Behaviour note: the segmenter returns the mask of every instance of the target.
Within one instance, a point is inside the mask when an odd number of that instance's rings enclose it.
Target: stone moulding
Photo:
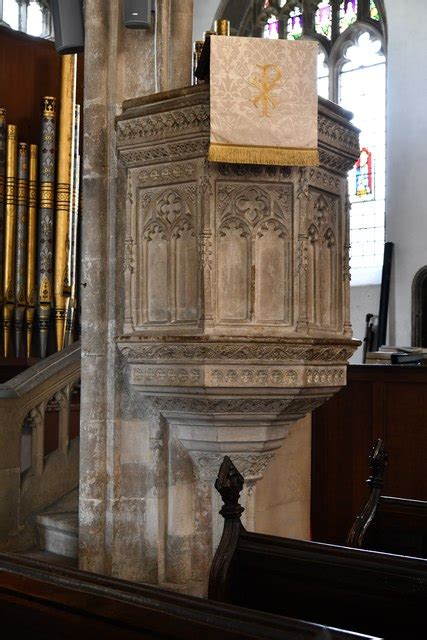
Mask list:
[[[182,394],[199,386],[202,390],[239,388],[243,389],[269,388],[278,390],[312,386],[327,387],[342,386],[346,380],[346,362],[353,352],[355,341],[341,341],[334,345],[308,344],[287,342],[283,344],[256,341],[248,342],[195,342],[169,339],[164,343],[152,342],[142,338],[138,341],[133,337],[123,337],[117,340],[118,348],[131,368],[131,383],[141,391],[149,392],[150,388],[179,387]]]
[[[347,362],[353,353],[355,348],[359,343],[353,340],[342,340],[335,343],[328,341],[324,344],[320,341],[305,340],[298,342],[291,339],[252,340],[230,341],[222,340],[204,340],[197,337],[190,340],[184,338],[177,340],[164,338],[161,342],[153,342],[151,338],[141,336],[131,335],[118,338],[117,343],[119,349],[126,360],[131,364],[142,362],[161,361],[219,361],[225,358],[235,362],[257,360],[277,362],[315,362],[338,363]]]

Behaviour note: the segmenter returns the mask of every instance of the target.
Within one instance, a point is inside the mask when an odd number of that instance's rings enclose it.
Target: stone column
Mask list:
[[[80,567],[86,570],[124,575],[115,558],[115,541],[112,522],[131,518],[135,505],[146,499],[119,490],[121,471],[121,419],[126,417],[121,406],[123,390],[117,370],[117,350],[113,338],[122,330],[124,304],[123,287],[125,230],[121,222],[124,217],[122,200],[116,196],[117,188],[125,178],[117,163],[115,135],[115,118],[124,99],[170,88],[172,64],[184,33],[191,34],[192,22],[191,2],[179,3],[170,10],[170,1],[158,2],[155,20],[156,30],[130,30],[123,26],[123,1],[107,2],[103,0],[85,0],[85,67],[84,142],[82,242],[82,369],[80,479]],[[186,48],[183,44],[178,82],[191,75],[191,52],[186,61]],[[177,12],[179,19],[172,30],[172,22]],[[192,49],[190,34],[187,49]]]

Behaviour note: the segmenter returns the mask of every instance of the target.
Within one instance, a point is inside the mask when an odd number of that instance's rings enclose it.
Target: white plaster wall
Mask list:
[[[425,0],[386,0],[385,4],[388,24],[387,83],[387,155],[386,198],[386,240],[395,243],[395,248],[390,295],[388,344],[407,346],[411,344],[411,289],[414,276],[419,269],[427,264],[427,202],[425,189],[427,157],[427,67],[424,63],[427,47],[427,34],[423,21],[419,19],[425,9]],[[366,313],[378,314],[380,286],[351,287],[351,319],[355,339],[364,339]],[[352,359],[353,363],[361,362],[361,348]]]
[[[194,0],[193,36],[193,40],[203,40],[203,32],[211,29],[215,15],[220,3],[220,0]]]
[[[427,33],[423,18],[426,6],[425,0],[385,0],[389,35],[388,46],[387,151],[386,240],[395,243],[394,272],[390,305],[390,329],[389,342],[403,346],[411,344],[411,289],[413,277],[419,269],[427,264],[427,206],[426,191],[427,143],[427,67],[425,63],[427,48]]]
[[[353,338],[362,341],[365,335],[366,325],[365,319],[367,314],[371,313],[377,316],[379,308],[380,290],[380,285],[373,285],[371,286],[359,286],[351,287],[350,294],[350,314],[353,331]],[[362,349],[363,345],[361,345],[350,360],[350,364],[358,364],[362,363]]]

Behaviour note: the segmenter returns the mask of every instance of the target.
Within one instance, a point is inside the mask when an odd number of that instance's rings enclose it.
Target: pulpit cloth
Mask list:
[[[317,42],[306,40],[302,41],[272,40],[258,38],[213,36],[211,42],[210,93],[210,111],[211,123],[209,160],[216,162],[297,166],[319,165],[318,145]]]

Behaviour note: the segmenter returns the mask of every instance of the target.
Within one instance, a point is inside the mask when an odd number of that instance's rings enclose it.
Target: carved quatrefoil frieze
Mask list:
[[[139,213],[141,221],[140,224],[143,229],[143,239],[149,240],[153,230],[159,233],[162,232],[162,236],[165,240],[169,237],[180,237],[179,234],[185,229],[194,231],[195,226],[194,221],[194,202],[196,197],[197,187],[193,184],[187,184],[183,185],[175,185],[174,188],[146,190],[142,189],[139,190]]]
[[[249,188],[244,193],[240,193],[236,198],[236,208],[239,213],[244,215],[248,219],[251,224],[256,224],[261,219],[267,216],[269,211],[269,199],[263,192],[255,188]]]
[[[176,192],[172,191],[167,191],[159,200],[157,206],[157,215],[171,225],[173,225],[177,218],[181,215],[182,211],[183,205],[182,201],[180,197]]]
[[[288,225],[290,224],[292,201],[292,185],[268,185],[264,188],[249,184],[245,185],[219,182],[217,189],[217,199],[218,211],[222,220],[238,215],[240,219],[252,227],[256,227],[260,222],[270,217],[276,218]]]

